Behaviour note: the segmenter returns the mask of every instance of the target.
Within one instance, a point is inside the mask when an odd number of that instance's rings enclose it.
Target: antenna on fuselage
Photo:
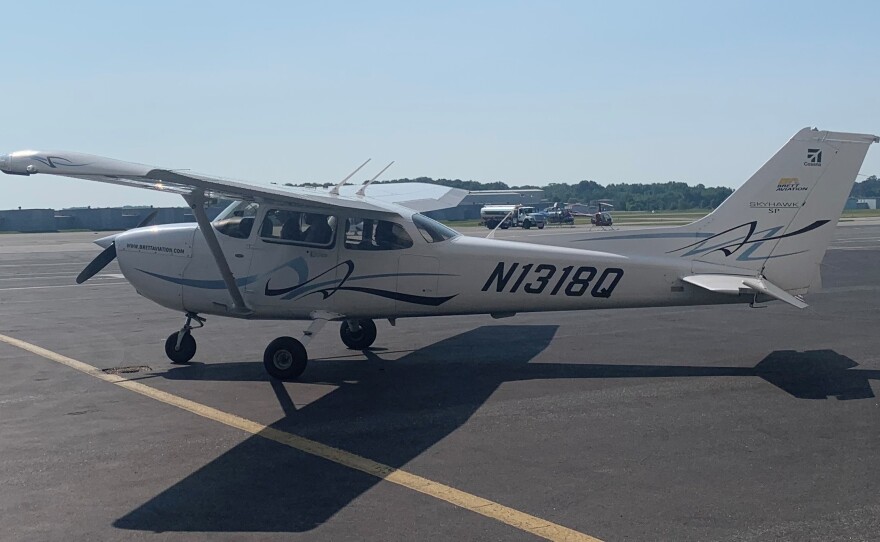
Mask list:
[[[330,194],[334,196],[339,196],[339,189],[353,176],[368,163],[372,159],[368,159],[356,169],[352,173],[347,176],[335,186],[331,189]]]
[[[371,179],[362,185],[362,187],[357,191],[356,195],[363,197],[365,194],[365,189],[371,184],[383,173],[389,168],[393,165],[394,161],[392,161],[384,168]]]

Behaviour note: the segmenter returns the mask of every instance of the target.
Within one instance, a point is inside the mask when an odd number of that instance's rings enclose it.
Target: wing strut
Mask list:
[[[233,312],[242,313],[251,312],[245,303],[230,268],[227,260],[217,239],[215,232],[205,212],[204,204],[206,200],[203,192],[196,191],[183,196],[193,212],[201,231],[214,258],[223,280],[233,300]]]

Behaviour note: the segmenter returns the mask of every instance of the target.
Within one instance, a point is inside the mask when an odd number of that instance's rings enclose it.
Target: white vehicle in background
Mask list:
[[[486,205],[481,210],[481,219],[488,229],[494,229],[500,225],[500,229],[507,229],[512,226],[529,229],[533,226],[543,229],[546,223],[546,217],[543,213],[539,213],[534,207],[518,205]]]

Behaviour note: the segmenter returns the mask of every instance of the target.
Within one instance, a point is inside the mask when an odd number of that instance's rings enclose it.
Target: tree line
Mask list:
[[[875,198],[880,197],[880,178],[874,175],[866,178],[864,181],[856,182],[851,193],[851,197],[860,198]]]
[[[702,184],[691,186],[682,182],[620,184],[611,184],[604,186],[592,180],[585,180],[574,184],[562,183],[551,183],[545,186],[524,185],[512,187],[503,182],[495,182],[483,183],[471,180],[465,181],[457,179],[433,179],[426,176],[412,179],[399,179],[380,182],[387,183],[420,182],[434,184],[471,191],[482,190],[542,189],[548,201],[566,203],[582,203],[586,204],[600,200],[612,200],[615,210],[628,211],[713,209],[722,203],[734,190],[726,187],[707,187]],[[856,182],[850,196],[859,198],[880,197],[880,178],[872,175],[864,180]],[[307,183],[303,186],[332,186],[328,184]]]

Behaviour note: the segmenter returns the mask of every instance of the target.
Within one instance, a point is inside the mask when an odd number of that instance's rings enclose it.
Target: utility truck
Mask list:
[[[514,205],[486,205],[481,210],[481,218],[483,222],[488,229],[494,229],[500,225],[500,229],[507,229],[512,226],[530,229],[533,225],[542,230],[546,223],[546,216],[542,213],[537,212],[535,208],[530,206]]]

